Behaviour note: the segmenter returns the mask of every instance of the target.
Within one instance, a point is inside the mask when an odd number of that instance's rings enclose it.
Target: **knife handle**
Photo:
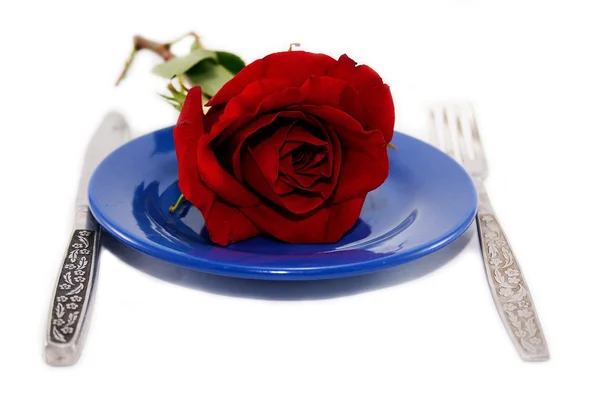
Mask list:
[[[520,266],[492,207],[482,182],[476,179],[476,184],[479,195],[479,207],[476,219],[481,249],[488,282],[496,307],[512,341],[522,359],[526,361],[544,361],[549,359],[549,352],[536,309],[533,302],[532,297]]]
[[[55,287],[51,304],[46,340],[45,353],[46,362],[51,365],[60,366],[74,365],[80,357],[91,315],[95,282],[97,273],[97,264],[100,247],[100,228],[90,215],[86,223],[75,225]]]

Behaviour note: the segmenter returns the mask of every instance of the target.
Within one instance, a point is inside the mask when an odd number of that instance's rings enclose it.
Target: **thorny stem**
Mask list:
[[[175,204],[171,205],[169,208],[169,212],[172,213],[180,206],[182,202],[186,200],[183,194],[178,198],[178,199]]]
[[[116,86],[125,78],[126,74],[129,69],[132,62],[137,52],[135,46],[132,50],[128,59],[125,63],[124,69],[115,84],[115,86]]]
[[[174,57],[174,54],[170,50],[171,43],[160,43],[144,38],[140,36],[134,36],[133,41],[133,48],[128,59],[125,64],[124,68],[114,86],[118,85],[126,76],[129,69],[137,52],[144,49],[150,50],[162,58],[165,62]]]
[[[189,36],[193,37],[199,48],[202,48],[199,36],[194,32],[189,32],[170,42],[164,43],[159,43],[136,35],[133,39],[133,48],[118,79],[115,84],[116,87],[125,78],[130,67],[137,53],[141,50],[149,50],[160,56],[165,62],[176,56],[171,51],[171,46]]]
[[[169,47],[189,36],[193,37],[196,44],[197,44],[198,48],[203,48],[199,37],[195,32],[192,31],[185,34],[170,42],[166,43]]]

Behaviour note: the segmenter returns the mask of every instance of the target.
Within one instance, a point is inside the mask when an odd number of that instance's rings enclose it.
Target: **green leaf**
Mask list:
[[[229,52],[217,51],[216,55],[218,63],[222,65],[229,71],[234,75],[238,73],[242,69],[245,67],[245,62],[238,56],[234,54]]]
[[[196,65],[186,73],[186,74],[193,85],[201,85],[203,93],[209,96],[214,96],[223,85],[233,77],[233,74],[222,65],[218,64],[213,59],[205,59]]]
[[[217,57],[215,52],[199,49],[198,49],[185,56],[173,58],[166,62],[158,65],[154,67],[152,72],[162,77],[169,79],[173,78],[175,76],[182,75],[202,61],[210,59],[215,61]]]

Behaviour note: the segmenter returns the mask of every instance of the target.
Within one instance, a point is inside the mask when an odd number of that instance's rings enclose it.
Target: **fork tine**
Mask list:
[[[433,108],[430,108],[429,113],[429,139],[431,144],[436,147],[443,151],[440,146],[440,141],[438,135],[439,133],[437,127],[435,112]]]
[[[462,108],[455,107],[455,118],[457,134],[458,144],[459,151],[463,160],[467,160],[472,158],[468,150],[468,140],[463,129],[463,122],[462,124],[463,115]]]
[[[485,156],[483,149],[483,144],[480,136],[477,122],[475,117],[475,113],[472,104],[469,104],[468,109],[468,118],[472,136],[473,144],[472,146],[475,157],[481,159],[485,162],[486,161]]]
[[[443,129],[443,137],[444,145],[446,153],[456,160],[458,163],[462,163],[461,157],[455,145],[455,140],[457,135],[456,130],[456,126],[450,124],[448,115],[449,113],[447,107],[443,107],[442,111]]]

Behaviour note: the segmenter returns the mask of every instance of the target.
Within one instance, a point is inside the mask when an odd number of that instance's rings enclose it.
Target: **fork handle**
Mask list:
[[[480,201],[476,220],[487,279],[495,304],[507,331],[521,358],[526,361],[544,361],[549,359],[549,352],[539,319],[529,290],[519,264],[493,209],[482,180],[474,179]]]

